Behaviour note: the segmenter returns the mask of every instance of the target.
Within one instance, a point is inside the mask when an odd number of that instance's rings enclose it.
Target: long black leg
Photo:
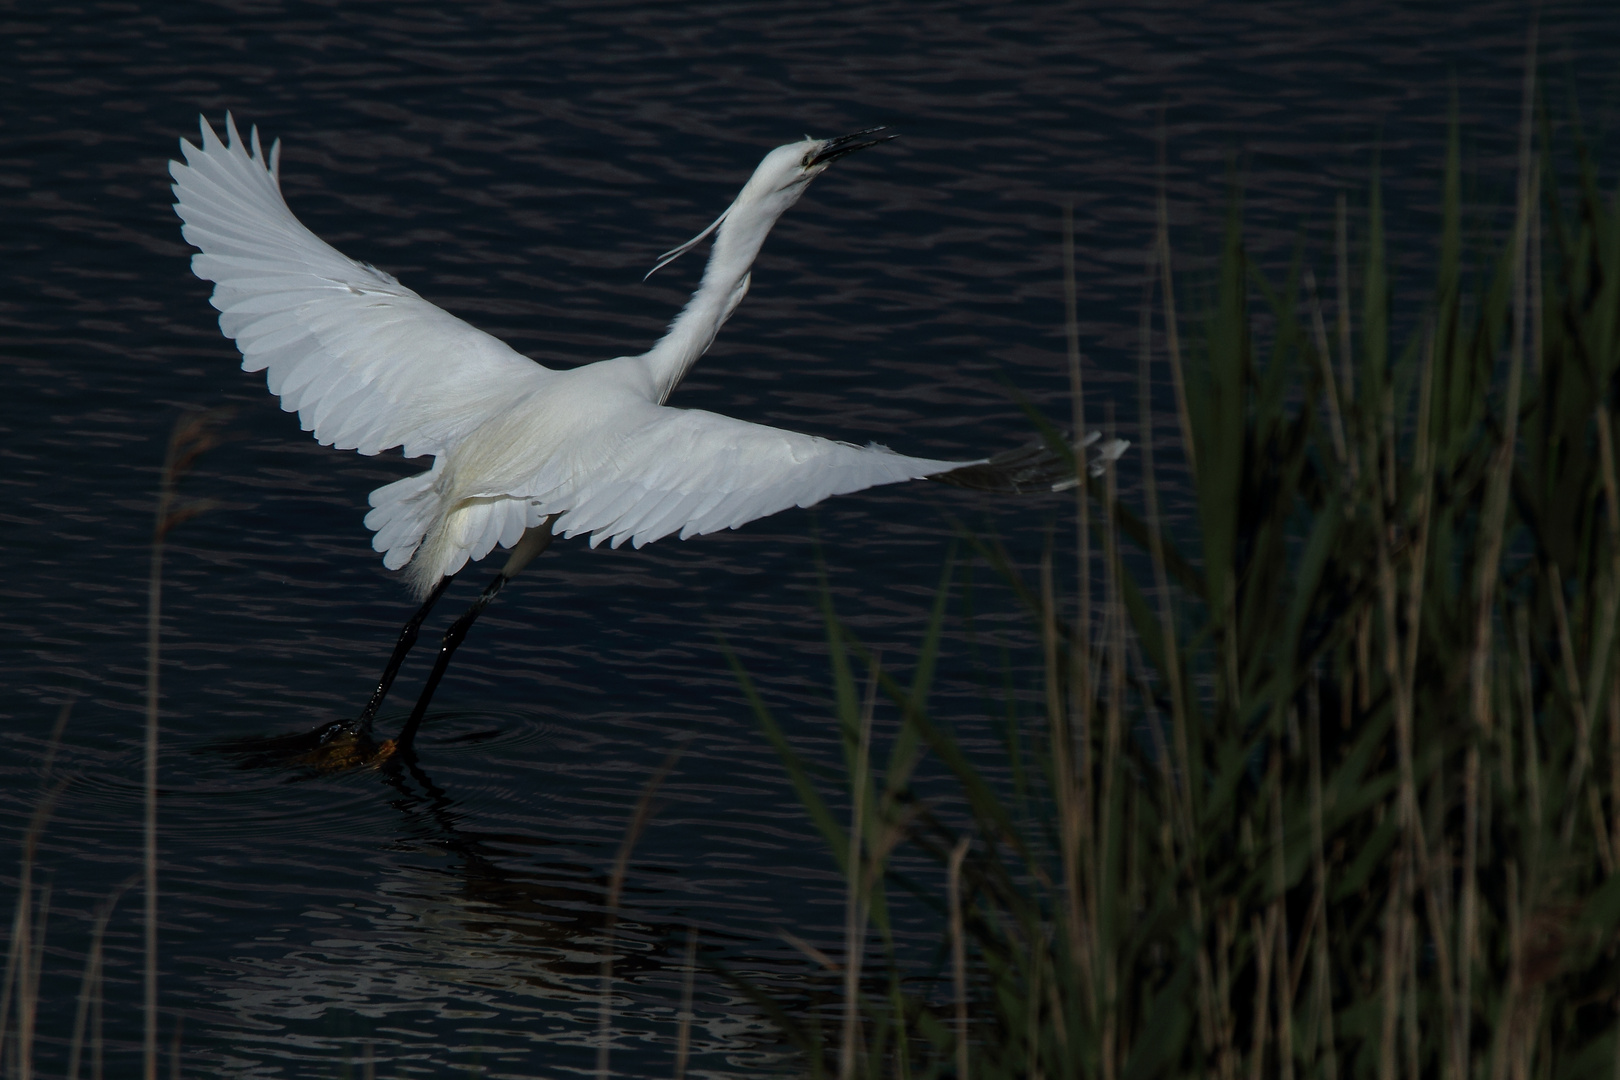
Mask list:
[[[438,657],[421,694],[396,743],[397,748],[408,760],[417,733],[432,697],[444,675],[452,656],[463,640],[472,624],[507,583],[549,547],[553,538],[551,529],[557,515],[551,515],[527,530],[512,548],[506,564],[469,608],[445,633]]]
[[[416,734],[432,697],[444,675],[452,656],[463,640],[472,624],[510,579],[509,574],[499,572],[469,608],[452,624],[443,637],[439,654],[416,705],[396,741],[397,749],[403,754],[410,753]]]
[[[360,715],[348,728],[351,732],[361,732],[369,734],[375,716],[391,687],[406,656],[417,640],[421,625],[436,603],[453,580],[454,574],[441,579],[417,610],[404,625],[392,654],[383,672],[376,690]]]

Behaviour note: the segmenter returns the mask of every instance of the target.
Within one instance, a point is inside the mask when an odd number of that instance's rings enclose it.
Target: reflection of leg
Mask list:
[[[451,658],[480,614],[499,593],[505,584],[548,547],[552,539],[551,528],[552,518],[548,518],[540,524],[528,530],[513,548],[507,563],[469,608],[445,633],[439,654],[421,694],[397,741],[397,748],[404,753],[409,753],[428,706],[449,665]]]
[[[357,720],[350,726],[350,730],[369,733],[376,714],[396,677],[405,657],[416,642],[421,624],[454,578],[454,574],[441,579],[418,609],[403,627],[394,650],[383,672],[377,688]]]

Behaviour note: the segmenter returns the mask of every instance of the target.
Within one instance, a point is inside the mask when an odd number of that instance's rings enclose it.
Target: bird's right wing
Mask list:
[[[615,548],[628,539],[636,548],[678,531],[682,538],[735,527],[794,506],[808,507],[830,496],[947,472],[971,463],[912,458],[875,445],[863,447],[746,422],[709,412],[635,402],[601,453],[589,461],[552,462],[538,472],[527,489],[508,494],[532,499],[541,513],[561,513],[552,528],[567,537],[589,532],[593,546],[609,539]]]
[[[216,283],[212,298],[223,333],[237,342],[246,371],[266,370],[269,388],[321,443],[370,454],[401,445],[407,457],[443,452],[457,444],[493,411],[518,395],[533,391],[554,373],[432,304],[384,272],[344,256],[305,228],[287,207],[279,188],[279,142],[265,159],[254,128],[250,150],[227,115],[228,145],[202,119],[200,147],[180,141],[185,162],[169,163],[184,238],[202,251],[191,260],[196,276]]]

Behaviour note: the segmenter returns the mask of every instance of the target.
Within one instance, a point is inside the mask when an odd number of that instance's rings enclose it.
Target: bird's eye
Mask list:
[[[806,153],[801,163],[801,167],[806,168],[811,167],[817,152],[813,150]]]

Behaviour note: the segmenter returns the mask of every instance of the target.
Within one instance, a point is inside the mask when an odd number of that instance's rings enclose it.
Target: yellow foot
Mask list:
[[[309,732],[234,740],[220,747],[228,754],[237,757],[242,768],[305,768],[321,773],[337,772],[362,767],[379,767],[397,753],[397,745],[392,738],[377,742],[364,732],[348,730],[342,723],[333,723]]]
[[[362,767],[377,767],[394,755],[397,749],[395,741],[388,738],[379,743],[362,734],[342,733],[323,742],[314,748],[294,759],[293,764],[303,765],[321,772],[333,772]]]

